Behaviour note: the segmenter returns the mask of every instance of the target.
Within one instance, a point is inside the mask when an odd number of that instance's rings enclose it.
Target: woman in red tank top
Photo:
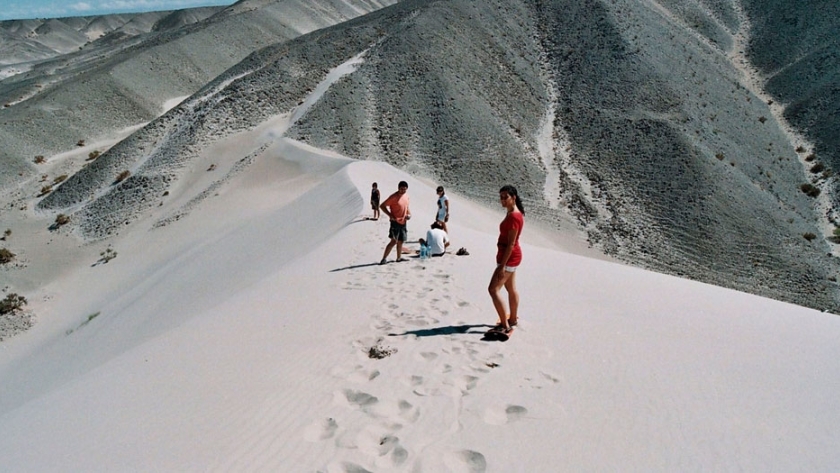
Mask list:
[[[496,268],[491,279],[488,290],[499,318],[499,324],[493,329],[509,333],[512,327],[518,323],[518,312],[519,296],[515,283],[515,272],[521,261],[522,256],[519,239],[524,223],[524,207],[515,187],[507,185],[502,187],[499,193],[501,205],[507,210],[507,215],[500,225],[500,233],[497,243]],[[506,309],[500,293],[502,286],[506,289],[508,296],[509,314]]]

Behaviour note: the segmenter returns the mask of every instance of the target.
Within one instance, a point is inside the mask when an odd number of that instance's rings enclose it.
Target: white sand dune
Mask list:
[[[157,211],[111,242],[119,256],[105,264],[95,264],[99,246],[78,247],[71,237],[56,236],[50,245],[73,253],[72,265],[28,297],[40,320],[33,329],[0,344],[0,456],[4,471],[654,471],[831,471],[840,468],[836,447],[840,442],[840,317],[588,257],[583,250],[526,222],[523,263],[517,277],[522,296],[522,325],[507,343],[481,341],[482,334],[496,319],[485,288],[494,265],[496,229],[503,213],[496,202],[473,204],[451,191],[453,248],[466,247],[472,254],[379,265],[389,223],[365,220],[370,182],[377,181],[386,196],[402,178],[409,181],[413,212],[409,240],[420,238],[434,215],[434,185],[381,163],[351,161],[285,139],[255,150],[251,148],[285,119],[217,144],[205,158],[218,169],[187,177]],[[229,172],[249,152],[256,157],[241,173]],[[372,346],[390,355],[379,360],[368,356]]]

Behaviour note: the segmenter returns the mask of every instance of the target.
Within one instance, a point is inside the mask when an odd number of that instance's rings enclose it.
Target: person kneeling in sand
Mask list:
[[[436,257],[444,255],[446,249],[450,244],[448,234],[443,230],[440,222],[437,221],[431,224],[431,228],[426,232],[426,239],[420,238],[419,242],[421,245],[429,247],[429,254]]]

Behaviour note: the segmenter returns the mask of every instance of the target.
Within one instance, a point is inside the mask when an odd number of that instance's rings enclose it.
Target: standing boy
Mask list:
[[[380,191],[378,190],[378,186],[376,182],[372,183],[371,197],[370,202],[373,212],[373,220],[378,220],[380,213]]]
[[[408,184],[404,181],[400,181],[398,185],[398,191],[389,196],[380,206],[380,209],[389,217],[390,221],[389,236],[390,240],[386,247],[382,258],[379,264],[386,264],[388,255],[395,245],[397,249],[397,262],[406,261],[401,257],[403,244],[407,239],[407,221],[412,216],[409,207],[409,197],[407,194]]]

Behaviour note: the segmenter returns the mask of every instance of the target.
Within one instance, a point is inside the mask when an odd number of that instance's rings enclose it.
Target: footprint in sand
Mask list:
[[[508,405],[504,410],[492,408],[485,409],[483,420],[490,425],[502,425],[516,421],[524,417],[528,412],[526,408],[518,405]]]
[[[379,402],[378,398],[367,393],[360,391],[346,389],[336,394],[336,400],[340,403],[344,403],[350,407],[358,408],[365,410],[378,403]]]
[[[478,452],[470,450],[460,450],[462,451],[452,452],[444,457],[444,462],[448,469],[454,473],[481,473],[486,471],[487,465],[484,455]]]
[[[368,426],[358,433],[356,440],[356,444],[359,451],[374,458],[375,465],[380,468],[391,468],[396,467],[405,462],[409,455],[407,450],[401,445],[398,437],[378,426]]]
[[[315,442],[331,438],[334,436],[338,426],[334,418],[329,418],[321,421],[317,421],[309,425],[304,431],[304,439],[311,442]]]

